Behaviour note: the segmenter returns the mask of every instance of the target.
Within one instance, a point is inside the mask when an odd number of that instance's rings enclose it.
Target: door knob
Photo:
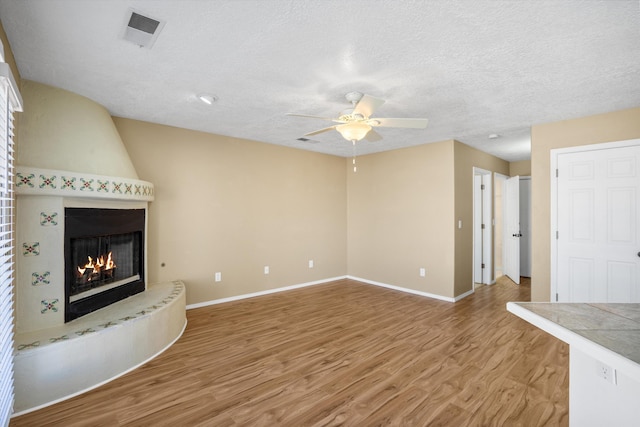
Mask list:
[[[514,234],[511,236],[516,237],[520,237],[523,235],[520,233],[516,233],[518,234]],[[639,251],[638,256],[640,256],[640,252]]]

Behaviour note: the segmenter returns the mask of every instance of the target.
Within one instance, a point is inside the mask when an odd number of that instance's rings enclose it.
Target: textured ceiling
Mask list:
[[[433,1],[221,0],[212,1],[34,0],[0,0],[0,16],[23,77],[84,95],[105,106],[113,115],[344,156],[352,155],[352,147],[335,132],[323,133],[306,142],[296,141],[302,134],[331,125],[324,121],[285,116],[290,112],[334,117],[349,105],[343,96],[349,91],[360,91],[386,100],[373,117],[427,117],[430,125],[425,129],[378,128],[382,141],[357,143],[358,155],[449,139],[455,139],[510,161],[529,158],[531,125],[640,106],[640,13],[638,0]],[[151,49],[141,48],[122,39],[130,8],[167,23]],[[219,98],[211,107],[199,102],[195,95],[206,92]],[[502,136],[496,139],[487,138],[492,132]]]

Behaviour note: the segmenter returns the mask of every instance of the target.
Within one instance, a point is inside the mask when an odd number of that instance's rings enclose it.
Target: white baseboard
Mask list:
[[[430,293],[397,286],[370,280],[354,276],[346,275],[299,284],[252,293],[229,297],[192,304],[186,306],[187,310],[193,309],[234,301],[256,297],[315,285],[345,279],[349,279],[364,283],[391,289],[434,299],[450,302],[456,302],[474,293],[473,289],[454,298],[452,298]]]
[[[187,305],[186,308],[188,310],[213,305],[234,301],[266,295],[274,293],[286,291],[330,282],[347,278],[349,276],[340,276],[336,277],[324,279],[316,281],[299,284],[278,288],[252,293],[239,295],[230,297],[213,300]]]
[[[449,302],[455,302],[473,292],[473,290],[467,293],[455,298],[447,297],[439,295],[421,291],[396,286],[353,276],[347,276],[348,279],[350,279],[361,282],[404,292],[417,295]]]
[[[455,302],[459,301],[464,298],[468,296],[473,294],[474,292],[474,290],[472,289],[467,292],[457,296],[454,299]]]

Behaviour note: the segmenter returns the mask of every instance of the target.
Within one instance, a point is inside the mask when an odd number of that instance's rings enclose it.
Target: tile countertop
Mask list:
[[[578,348],[593,357],[624,371],[629,376],[640,382],[640,304],[634,303],[536,303],[508,302],[507,310],[570,345]]]

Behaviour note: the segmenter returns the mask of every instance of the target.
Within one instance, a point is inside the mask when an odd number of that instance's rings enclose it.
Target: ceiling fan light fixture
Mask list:
[[[366,135],[372,128],[372,127],[364,123],[358,122],[354,122],[352,123],[348,123],[336,126],[336,130],[347,140],[353,142],[362,140]]]

